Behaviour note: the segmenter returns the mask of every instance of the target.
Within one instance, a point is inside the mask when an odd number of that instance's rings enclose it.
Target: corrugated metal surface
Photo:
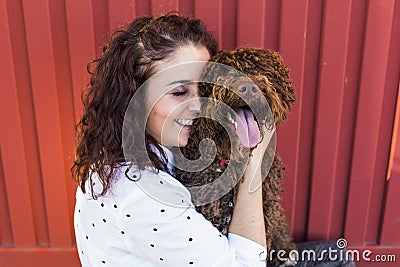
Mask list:
[[[74,125],[81,111],[80,91],[87,80],[86,65],[96,54],[111,32],[137,16],[163,13],[173,9],[203,19],[215,33],[222,49],[230,49],[240,46],[255,46],[279,50],[290,68],[298,96],[298,100],[287,122],[278,132],[278,153],[286,160],[288,177],[285,182],[284,203],[296,240],[346,238],[350,246],[374,249],[374,253],[394,253],[400,262],[400,212],[396,204],[400,199],[400,144],[399,137],[400,110],[398,101],[400,64],[400,1],[390,0],[351,1],[321,0],[149,0],[0,0],[0,78],[1,106],[0,193],[0,266],[79,266],[74,244],[72,221],[75,185],[71,181],[69,169],[72,163],[74,140]],[[381,262],[379,266],[398,266]],[[374,266],[363,262],[358,266]]]

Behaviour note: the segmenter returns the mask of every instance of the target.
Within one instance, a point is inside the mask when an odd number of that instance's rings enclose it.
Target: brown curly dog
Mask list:
[[[190,190],[197,210],[216,227],[223,233],[227,234],[235,203],[238,182],[241,178],[246,164],[246,159],[251,155],[251,151],[265,135],[265,131],[273,129],[284,122],[296,98],[287,67],[283,63],[282,58],[279,53],[269,50],[250,48],[242,48],[227,52],[220,52],[210,59],[210,64],[206,65],[202,81],[208,81],[200,85],[199,93],[202,98],[202,110],[200,116],[193,124],[191,135],[186,147],[174,150],[176,167],[175,172],[177,179]],[[280,200],[281,184],[284,173],[284,166],[281,159],[274,152],[274,143],[265,154],[263,162],[263,174],[265,178],[263,182],[264,216],[268,251],[295,250],[296,246],[293,242]],[[275,257],[271,263],[293,265],[291,261],[281,262]]]

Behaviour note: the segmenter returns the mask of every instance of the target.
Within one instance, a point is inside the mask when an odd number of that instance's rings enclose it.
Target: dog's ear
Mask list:
[[[288,67],[283,63],[282,56],[278,52],[270,50],[259,50],[260,56],[264,64],[257,65],[264,70],[259,71],[264,71],[269,81],[272,85],[278,96],[281,101],[280,120],[275,121],[278,125],[282,123],[287,119],[287,114],[291,109],[291,107],[296,100],[296,96],[294,88],[292,84]]]

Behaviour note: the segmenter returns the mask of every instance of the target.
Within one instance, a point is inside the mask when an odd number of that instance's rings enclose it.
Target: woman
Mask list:
[[[265,266],[265,238],[261,190],[252,193],[248,192],[250,182],[262,179],[259,164],[268,141],[262,141],[254,151],[244,175],[245,179],[241,185],[228,236],[222,235],[201,214],[197,213],[191,201],[189,192],[173,178],[170,166],[174,163],[169,149],[174,146],[186,146],[192,123],[200,108],[196,81],[202,69],[196,68],[166,76],[167,80],[159,79],[146,81],[164,72],[191,62],[206,61],[217,51],[216,42],[200,21],[173,15],[167,15],[154,18],[146,17],[135,19],[125,31],[119,31],[104,49],[101,57],[92,62],[91,80],[84,98],[84,112],[78,127],[79,131],[76,158],[72,171],[79,186],[77,191],[74,224],[79,255],[83,267],[94,266]],[[129,161],[125,159],[122,141],[124,117],[131,99],[136,107],[140,106],[147,112],[137,112],[130,119],[131,127],[139,128],[145,125],[143,133],[136,131],[132,141]],[[157,200],[157,194],[161,195],[172,188],[172,196],[180,202],[175,205]],[[151,183],[152,196],[141,187],[141,183]],[[138,90],[144,88],[144,99],[136,97]],[[145,144],[141,149],[140,140],[144,140]]]

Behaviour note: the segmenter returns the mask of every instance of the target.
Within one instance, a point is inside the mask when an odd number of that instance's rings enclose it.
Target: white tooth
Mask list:
[[[236,121],[234,122],[235,130],[237,130],[237,122]]]
[[[234,123],[234,121],[232,117],[232,114],[230,113],[228,113],[227,118],[228,116],[228,121],[232,123]]]
[[[187,126],[191,126],[193,122],[193,120],[187,119],[189,120],[181,119],[175,119],[175,121],[182,125]]]
[[[231,122],[233,124],[237,123],[236,122],[234,118],[231,113],[228,113],[228,118],[229,122]]]

